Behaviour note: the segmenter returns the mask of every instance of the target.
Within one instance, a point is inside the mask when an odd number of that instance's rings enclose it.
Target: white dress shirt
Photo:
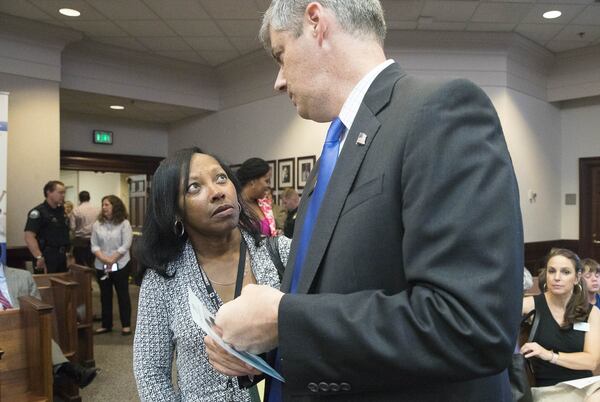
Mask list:
[[[341,152],[347,136],[347,134],[352,125],[364,98],[368,90],[373,82],[382,71],[390,65],[394,63],[394,59],[389,59],[374,68],[365,75],[353,89],[343,105],[339,115],[340,119],[346,128],[343,134],[340,144],[339,152]]]

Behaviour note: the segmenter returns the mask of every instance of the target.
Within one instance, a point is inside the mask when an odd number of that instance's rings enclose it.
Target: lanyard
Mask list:
[[[240,246],[238,267],[235,290],[234,293],[234,298],[237,298],[241,293],[244,275],[246,256],[246,244],[243,237],[240,242]],[[208,277],[198,262],[201,272],[201,277],[204,283],[207,292],[216,311],[220,308],[220,303],[219,298],[210,281]]]

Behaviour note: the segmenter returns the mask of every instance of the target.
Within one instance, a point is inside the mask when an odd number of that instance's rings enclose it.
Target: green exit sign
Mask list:
[[[93,142],[96,144],[112,145],[113,143],[113,132],[109,131],[98,130],[94,130],[93,133]]]

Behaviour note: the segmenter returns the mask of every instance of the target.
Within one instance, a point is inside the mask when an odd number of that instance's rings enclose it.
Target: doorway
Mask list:
[[[115,193],[120,194],[129,211],[132,227],[136,234],[141,233],[147,202],[147,198],[150,192],[152,175],[159,165],[163,158],[146,156],[90,153],[73,151],[61,151],[61,172],[68,171],[75,176],[76,172],[90,172],[110,174],[120,174],[121,191]]]
[[[592,157],[588,158],[579,158],[580,210],[580,255],[587,256],[598,261],[600,260],[600,157]]]

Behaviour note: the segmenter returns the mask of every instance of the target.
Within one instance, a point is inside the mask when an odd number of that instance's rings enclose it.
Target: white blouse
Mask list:
[[[131,226],[128,220],[125,220],[120,223],[115,225],[107,221],[103,223],[97,221],[92,225],[91,246],[91,251],[95,253],[99,251],[108,256],[110,256],[117,252],[123,256],[117,262],[119,269],[123,269],[130,260],[130,250],[133,235]],[[103,270],[103,264],[97,257],[95,260],[95,268],[99,270]]]

